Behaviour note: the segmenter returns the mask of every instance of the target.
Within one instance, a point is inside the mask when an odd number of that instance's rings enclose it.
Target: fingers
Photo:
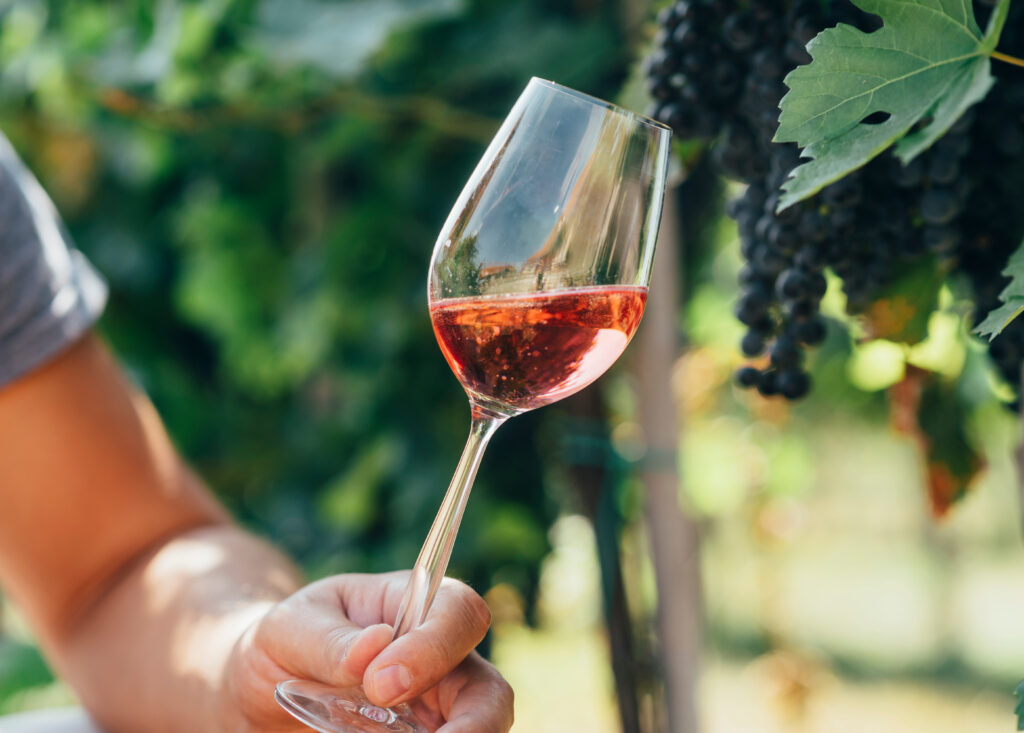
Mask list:
[[[413,698],[435,685],[459,665],[485,636],[492,616],[484,600],[465,584],[446,578],[440,587],[425,623],[396,640],[379,654],[366,669],[363,679],[364,690],[375,704],[387,706]]]
[[[506,733],[512,718],[511,690],[494,669],[472,652],[489,628],[491,615],[483,599],[463,583],[445,578],[440,587],[425,623],[391,643],[392,627],[378,621],[394,617],[408,578],[407,572],[382,576],[346,576],[325,579],[308,587],[275,606],[257,626],[255,645],[289,675],[341,687],[363,684],[365,692],[375,704],[386,706],[411,700],[430,690],[429,696],[449,720],[444,732]]]
[[[513,723],[514,711],[514,697],[512,689],[493,666],[474,653],[469,656],[449,679],[443,682],[439,691],[439,702],[442,712],[448,720],[436,733],[508,733]]]
[[[290,597],[273,608],[261,622],[256,631],[255,644],[288,673],[304,679],[310,679],[341,687],[358,685],[367,666],[390,642],[393,631],[389,625],[379,623],[363,628],[348,618],[328,579]]]

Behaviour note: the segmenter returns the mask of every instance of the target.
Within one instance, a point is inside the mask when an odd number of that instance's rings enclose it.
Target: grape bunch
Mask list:
[[[995,234],[991,218],[977,215],[975,204],[990,195],[984,177],[1001,168],[976,160],[979,144],[988,144],[993,155],[1006,155],[1007,145],[996,151],[994,139],[979,140],[991,133],[985,113],[967,112],[943,138],[905,167],[889,152],[808,199],[777,213],[780,187],[800,159],[796,145],[772,143],[787,72],[810,60],[805,44],[824,28],[843,22],[870,32],[880,25],[877,17],[861,12],[845,0],[834,0],[826,6],[816,0],[680,0],[660,13],[656,49],[647,60],[648,90],[654,102],[648,114],[671,126],[680,137],[707,140],[714,163],[723,175],[748,184],[743,194],[729,204],[728,214],[737,221],[743,260],[735,316],[748,328],[739,347],[745,356],[759,361],[737,370],[736,383],[765,395],[797,400],[808,394],[812,381],[805,367],[806,349],[822,343],[827,329],[818,308],[826,289],[825,270],[830,269],[841,279],[849,313],[863,314],[897,277],[919,263],[931,261],[948,271],[973,262],[981,282],[999,284],[998,269],[1007,257],[997,258],[995,278],[986,269],[992,260],[976,254],[979,237],[1001,253],[1021,241],[1019,224],[1006,221],[1006,231]],[[1018,338],[1001,337],[1018,370],[1024,355],[1024,328]],[[992,104],[1013,105],[1017,98],[1007,88]],[[996,196],[988,208],[1010,205]]]
[[[1001,273],[1008,258],[1024,238],[1024,212],[1019,204],[1024,178],[1024,70],[993,62],[992,70],[998,81],[990,93],[976,108],[977,121],[966,172],[975,182],[974,192],[967,202],[962,230],[964,239],[959,255],[959,270],[972,287],[975,305],[975,326],[992,309],[999,305],[999,295],[1008,281]],[[1024,320],[1017,318],[989,345],[989,356],[1004,380],[1020,392],[1021,370],[1024,363]],[[1011,3],[1008,17],[999,45],[1001,51],[1017,57],[1024,55],[1024,2]],[[979,11],[979,21],[986,16]]]

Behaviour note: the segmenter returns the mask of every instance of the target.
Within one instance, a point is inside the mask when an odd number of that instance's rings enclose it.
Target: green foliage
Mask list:
[[[988,336],[990,341],[1000,334],[1011,321],[1024,311],[1024,241],[1010,257],[1002,274],[1012,280],[1000,294],[1001,306],[990,312],[982,323],[977,327],[975,332],[981,336]]]
[[[445,258],[442,265],[443,271],[440,275],[440,280],[446,284],[444,296],[451,294],[461,297],[479,294],[481,286],[480,273],[480,267],[477,249],[477,234],[472,234],[448,245],[456,248],[456,252],[449,257]]]
[[[49,683],[53,680],[53,676],[40,653],[35,647],[28,644],[7,639],[0,639],[0,711],[3,711],[3,703],[17,693],[27,689]]]
[[[901,384],[894,388],[892,399],[896,426],[912,436],[916,441],[925,460],[926,482],[932,511],[937,516],[943,516],[954,503],[963,499],[984,466],[983,457],[966,432],[972,405],[966,396],[959,391],[955,382],[951,382],[932,372],[915,367],[908,367],[907,376]]]
[[[1018,719],[1017,722],[1017,730],[1020,731],[1024,730],[1024,681],[1020,682],[1015,690],[1015,696],[1019,698],[1015,710]]]
[[[983,99],[993,84],[989,56],[995,49],[1009,6],[1009,0],[1000,0],[983,36],[977,24],[970,0],[913,0],[907,3],[890,0],[858,0],[855,5],[882,18],[885,26],[869,34],[844,24],[823,31],[807,45],[813,61],[792,71],[785,80],[790,90],[781,102],[780,124],[775,141],[798,143],[812,161],[797,167],[783,187],[780,210],[808,197],[867,162],[895,143],[897,156],[906,164],[943,135],[970,106]],[[870,124],[864,120],[877,112],[889,115],[882,123]]]
[[[411,565],[454,468],[469,422],[467,401],[437,348],[428,319],[425,286],[431,247],[450,208],[497,125],[531,75],[547,77],[604,97],[615,97],[631,55],[615,16],[604,7],[566,2],[465,0],[177,0],[117,3],[94,0],[58,3],[17,0],[0,9],[0,124],[55,198],[75,240],[111,283],[111,302],[101,326],[134,378],[152,397],[180,448],[243,521],[286,547],[313,573],[390,570]],[[522,416],[503,428],[487,453],[450,569],[484,592],[495,582],[511,582],[532,603],[549,527],[559,508],[547,465],[560,457],[537,449],[542,414]]]
[[[344,3],[326,2],[322,0],[266,0],[259,5],[252,39],[255,47],[264,55],[285,66],[314,68],[334,76],[349,77],[358,73],[365,62],[387,39],[398,28],[411,25],[416,28],[425,19],[455,15],[460,8],[459,0],[350,0]]]
[[[866,309],[863,315],[865,329],[870,337],[905,343],[913,345],[923,341],[928,335],[929,320],[937,307],[945,273],[939,268],[934,260],[930,258],[893,280]]]

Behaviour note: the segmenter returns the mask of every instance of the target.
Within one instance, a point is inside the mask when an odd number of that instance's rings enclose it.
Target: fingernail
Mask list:
[[[410,689],[412,682],[411,673],[405,666],[395,664],[384,668],[374,673],[372,680],[374,689],[378,698],[389,704],[402,696]]]

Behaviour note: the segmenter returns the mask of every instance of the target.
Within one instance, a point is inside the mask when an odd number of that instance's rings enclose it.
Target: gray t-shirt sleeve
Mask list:
[[[85,333],[99,317],[106,303],[107,291],[105,283],[82,255],[71,244],[52,202],[37,181],[22,163],[8,141],[0,133],[0,387],[51,359]]]

